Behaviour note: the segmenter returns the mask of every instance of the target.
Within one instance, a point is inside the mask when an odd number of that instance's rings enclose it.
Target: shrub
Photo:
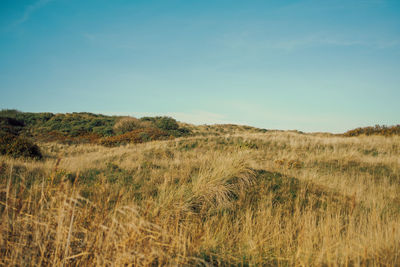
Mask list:
[[[17,136],[12,134],[6,133],[2,133],[0,136],[0,154],[4,155],[8,155],[15,158],[22,157],[26,158],[41,159],[43,157],[39,147],[28,139]]]
[[[185,128],[179,128],[175,130],[170,130],[168,131],[171,136],[177,137],[186,136],[190,134],[192,132],[189,129]]]
[[[132,131],[136,129],[153,127],[153,123],[150,121],[142,121],[136,118],[132,117],[124,117],[117,121],[113,127],[113,129],[114,133],[119,134],[124,134],[128,132]]]
[[[367,136],[372,135],[380,135],[387,136],[396,135],[400,135],[400,125],[393,126],[377,125],[373,126],[375,127],[369,127],[357,128],[346,132],[345,134],[343,135],[348,137],[352,136],[367,135]]]
[[[139,119],[142,121],[151,122],[151,123],[155,123],[156,119],[160,117],[143,117]]]
[[[1,132],[0,135],[0,154],[3,155],[7,154],[10,146],[14,141],[16,137],[16,136],[8,132]]]
[[[8,154],[14,157],[21,157],[38,159],[42,159],[42,154],[39,147],[38,146],[27,139],[18,137],[15,141],[11,146],[9,151]]]
[[[114,135],[123,135],[138,130],[142,130],[139,137],[137,131],[128,137],[124,136],[108,140],[125,140],[128,138],[130,142],[143,142],[171,136],[178,137],[188,135],[190,131],[184,128],[180,128],[176,120],[170,117],[146,117],[139,119],[132,117],[107,116],[99,114],[94,114],[85,112],[60,114],[46,113],[39,113],[21,112],[17,110],[0,110],[0,129],[4,132],[20,136],[25,136],[34,137],[38,140],[45,141],[54,141],[72,143],[88,142],[95,143],[101,138],[110,137]],[[158,129],[158,133],[154,134],[154,129]]]
[[[0,129],[4,132],[5,132],[17,135],[22,129],[24,125],[24,123],[20,121],[13,118],[5,117],[0,117]]]
[[[7,117],[0,117],[0,125],[3,126],[7,125],[8,126],[23,127],[24,125],[24,123],[23,122],[13,118]]]
[[[17,110],[11,110],[13,109],[9,110],[1,110],[0,113],[0,117],[6,117],[15,119],[21,122],[25,125],[31,126],[35,125],[39,125],[51,119],[54,115],[55,114],[49,113],[45,113],[47,112],[41,113],[21,112]]]
[[[180,127],[179,126],[175,119],[174,119],[170,117],[160,117],[156,119],[155,123],[157,127],[163,130],[169,131],[172,130],[176,130]]]
[[[108,136],[113,134],[112,128],[114,125],[117,118],[107,116],[88,113],[68,113],[66,114],[57,114],[47,121],[36,127],[34,131],[44,134],[48,134],[49,132],[56,131],[68,135],[75,137],[82,135],[85,135],[89,133],[95,133],[102,136]]]
[[[117,146],[122,144],[135,143],[141,143],[154,140],[159,140],[166,139],[170,136],[168,132],[155,128],[144,128],[140,129],[137,129],[127,133],[115,136],[108,137],[100,139],[99,144],[106,146],[112,147],[113,146]]]
[[[192,132],[188,129],[184,127],[180,128],[176,120],[170,117],[165,116],[163,117],[157,116],[159,117],[144,117],[140,119],[143,122],[151,123],[161,130],[166,131],[172,136],[177,137],[186,136],[190,134]]]

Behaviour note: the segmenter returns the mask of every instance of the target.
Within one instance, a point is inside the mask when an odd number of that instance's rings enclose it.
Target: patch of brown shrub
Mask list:
[[[122,144],[135,143],[141,143],[149,141],[167,139],[171,136],[166,132],[156,128],[140,128],[142,129],[137,129],[120,135],[103,138],[99,140],[99,144],[110,147],[117,146]]]
[[[142,121],[136,118],[132,117],[124,117],[117,121],[113,127],[113,129],[114,133],[119,134],[124,134],[132,131],[136,129],[147,128],[153,127],[153,123],[149,121]]]
[[[373,126],[375,127],[362,127],[351,130],[344,133],[344,136],[350,137],[351,136],[368,135],[366,136],[373,135],[380,135],[385,136],[400,135],[400,125],[392,126],[378,125]]]

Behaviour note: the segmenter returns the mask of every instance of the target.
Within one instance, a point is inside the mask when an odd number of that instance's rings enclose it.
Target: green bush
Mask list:
[[[169,133],[169,135],[176,137],[186,136],[190,134],[192,132],[188,129],[184,127],[180,128],[176,120],[170,117],[165,116],[163,117],[158,116],[156,117],[144,117],[140,119],[142,121],[152,123],[158,128]]]
[[[177,130],[179,127],[179,126],[175,119],[174,119],[170,117],[158,117],[155,122],[156,126],[161,129],[164,130],[169,131],[173,130]]]
[[[0,117],[0,127],[1,131],[16,135],[17,134],[23,129],[24,125],[24,123],[20,121],[13,118],[5,117]]]
[[[39,126],[36,130],[41,133],[45,134],[49,132],[55,131],[76,137],[76,136],[85,135],[89,133],[95,133],[101,136],[109,136],[113,134],[112,129],[114,125],[117,118],[108,116],[100,115],[89,113],[68,113],[66,114],[57,114],[47,121]]]
[[[189,129],[185,128],[179,128],[175,130],[172,130],[168,131],[171,136],[177,137],[186,136],[190,134],[191,133]]]
[[[6,155],[8,152],[10,146],[14,141],[16,137],[12,134],[8,132],[0,132],[0,154],[2,155]]]
[[[6,117],[15,119],[23,123],[24,125],[29,126],[39,125],[51,119],[54,115],[53,113],[37,113],[25,112],[21,112],[17,110],[1,110],[0,113],[0,117]]]
[[[184,128],[180,128],[176,120],[170,117],[146,117],[139,119],[133,117],[109,116],[85,112],[75,113],[58,114],[48,113],[39,113],[21,112],[17,110],[0,110],[0,129],[4,132],[20,136],[32,138],[43,141],[52,141],[74,143],[87,142],[96,143],[102,138],[118,135],[123,135],[136,130],[135,134],[131,134],[129,139],[142,142],[156,140],[160,138],[185,136],[190,134],[190,130]],[[114,140],[124,139],[126,136]],[[155,134],[155,128],[159,131]]]

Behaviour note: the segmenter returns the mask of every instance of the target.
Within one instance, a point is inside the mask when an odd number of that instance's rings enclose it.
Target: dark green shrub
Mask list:
[[[88,134],[89,133],[95,133],[101,136],[109,136],[113,134],[112,129],[117,119],[118,118],[114,117],[88,113],[68,113],[66,114],[56,114],[49,120],[37,127],[36,131],[45,134],[54,131],[56,131],[69,136],[75,137]]]
[[[192,132],[188,129],[183,127],[181,128],[180,128],[176,130],[170,131],[173,136],[177,137],[186,136],[190,134]]]
[[[142,121],[145,121],[155,123],[156,119],[161,117],[143,117],[139,119]]]
[[[21,121],[17,120],[13,118],[5,117],[0,117],[0,129],[3,133],[4,132],[10,133],[15,135],[19,133],[22,129],[24,127],[24,123]]]
[[[176,120],[170,117],[144,117],[139,120],[132,117],[108,116],[84,112],[76,113],[57,114],[49,113],[37,113],[21,112],[17,110],[0,110],[0,130],[15,135],[32,138],[45,142],[50,141],[54,141],[66,143],[72,143],[89,142],[94,143],[98,142],[100,138],[122,135],[135,131],[135,133],[124,136],[114,139],[124,142],[141,142],[169,138],[170,136],[177,137],[189,135],[190,131],[185,128],[180,128]]]
[[[165,116],[163,117],[158,116],[156,117],[144,117],[140,119],[141,121],[151,123],[155,125],[158,128],[164,131],[166,131],[172,136],[177,137],[186,136],[190,134],[192,132],[188,129],[184,127],[180,128],[176,120],[170,117]]]
[[[177,130],[179,127],[179,126],[175,119],[174,119],[170,117],[159,117],[158,119],[157,117],[155,123],[157,127],[163,130],[169,131],[173,130]]]
[[[35,144],[28,140],[24,138],[17,138],[13,144],[11,145],[10,150],[8,154],[14,157],[21,157],[38,159],[42,159],[42,154],[39,147]]]
[[[13,118],[7,117],[0,117],[0,125],[3,126],[8,126],[23,127],[24,125],[24,123],[23,122]]]
[[[0,154],[2,155],[6,155],[8,152],[10,146],[14,141],[16,137],[16,136],[8,132],[0,132]]]
[[[42,154],[39,147],[28,139],[7,133],[2,133],[0,136],[0,154],[4,155],[8,155],[15,158],[23,157],[25,158],[42,159]]]
[[[15,109],[2,109],[0,112],[0,117],[6,117],[10,118],[17,119],[17,117],[21,112]]]
[[[19,121],[23,122],[24,125],[28,126],[39,125],[47,121],[52,118],[55,115],[51,113],[37,113],[25,112],[21,112],[17,110],[11,110],[1,110],[0,113],[0,117],[6,117],[15,119]]]

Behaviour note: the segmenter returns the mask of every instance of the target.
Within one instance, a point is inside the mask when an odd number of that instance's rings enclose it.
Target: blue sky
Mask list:
[[[142,116],[147,115],[170,115],[182,121],[198,124],[209,123],[238,123],[270,129],[296,129],[306,131],[320,131],[341,132],[355,127],[379,124],[400,124],[400,6],[400,0],[255,1],[213,0],[97,0],[93,1],[63,0],[34,0],[30,1],[0,0],[0,108],[14,108],[24,111],[74,112],[85,111],[98,113]]]

